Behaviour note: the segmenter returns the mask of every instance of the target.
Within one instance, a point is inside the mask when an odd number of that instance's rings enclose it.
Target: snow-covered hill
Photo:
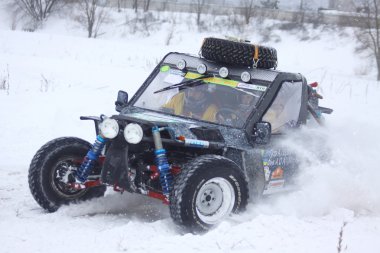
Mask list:
[[[69,251],[116,252],[122,251],[135,252],[287,252],[337,252],[339,236],[343,226],[342,252],[378,252],[380,245],[380,183],[379,156],[380,130],[380,84],[374,80],[374,68],[364,59],[353,54],[354,42],[349,29],[339,36],[336,30],[308,30],[308,36],[314,40],[298,41],[302,33],[291,34],[279,31],[272,31],[282,40],[269,43],[278,49],[280,62],[279,69],[303,73],[309,81],[320,81],[319,91],[325,98],[321,104],[335,109],[334,113],[327,117],[328,144],[332,147],[332,162],[328,164],[318,163],[304,168],[299,178],[301,189],[289,194],[265,199],[257,204],[249,204],[247,212],[232,217],[205,235],[184,234],[173,225],[167,208],[157,201],[134,195],[113,193],[110,189],[104,198],[61,208],[58,212],[50,214],[43,211],[28,192],[27,172],[30,161],[37,149],[50,139],[62,136],[77,136],[92,142],[95,136],[92,123],[79,121],[79,115],[113,114],[116,94],[119,89],[134,93],[160,59],[169,51],[197,53],[203,37],[217,34],[208,32],[201,33],[188,29],[184,21],[177,26],[171,46],[165,46],[169,26],[164,26],[147,38],[140,34],[120,36],[109,34],[102,39],[88,39],[68,34],[86,34],[73,23],[53,19],[43,30],[33,33],[8,30],[5,24],[0,27],[0,81],[5,80],[9,82],[9,91],[0,90],[0,238],[1,252],[65,252]],[[260,40],[261,36],[254,28],[244,31],[252,41]]]

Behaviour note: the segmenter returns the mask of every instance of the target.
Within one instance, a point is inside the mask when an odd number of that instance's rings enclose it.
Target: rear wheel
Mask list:
[[[193,232],[204,231],[219,223],[232,213],[236,213],[244,209],[247,205],[248,193],[248,187],[243,173],[235,163],[223,157],[214,155],[207,155],[198,158],[185,165],[180,174],[175,178],[170,196],[170,210],[173,220],[178,224]]]
[[[73,171],[77,170],[88,151],[92,147],[89,143],[78,138],[70,137],[66,137],[53,140],[41,147],[32,160],[29,170],[29,174],[28,179],[31,192],[34,198],[41,207],[50,212],[56,211],[61,205],[83,200],[104,196],[106,189],[104,185],[83,189],[76,189],[71,187],[68,183],[68,178]],[[100,167],[96,165],[93,173],[99,174]]]

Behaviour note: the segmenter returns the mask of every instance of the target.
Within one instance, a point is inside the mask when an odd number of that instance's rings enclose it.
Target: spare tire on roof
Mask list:
[[[248,66],[255,66],[253,67],[268,69],[277,67],[277,52],[274,48],[251,44],[246,42],[240,42],[222,39],[214,38],[205,38],[200,52],[202,57],[206,59],[214,61],[228,64]]]

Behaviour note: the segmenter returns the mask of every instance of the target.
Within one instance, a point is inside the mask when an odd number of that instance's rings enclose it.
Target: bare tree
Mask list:
[[[127,6],[127,2],[129,2],[129,0],[117,0],[117,8],[118,12],[121,12],[123,8],[126,8]],[[79,0],[75,0],[77,1]]]
[[[132,7],[135,11],[137,14],[138,4],[138,0],[133,0],[133,3]]]
[[[122,0],[117,0],[117,6],[118,12],[121,12],[121,8]]]
[[[329,5],[328,5],[330,9],[336,9],[338,7],[337,4],[337,0],[329,0]]]
[[[300,0],[299,13],[300,11],[300,19],[299,21],[302,26],[304,24],[305,12],[305,5],[304,0]]]
[[[203,13],[205,6],[205,5],[207,1],[205,0],[193,0],[193,2],[195,5],[195,9],[197,16],[197,24],[199,27],[201,19],[201,14]]]
[[[15,0],[22,8],[35,22],[40,23],[41,23],[46,19],[53,9],[53,7],[60,1],[58,0]]]
[[[254,16],[254,11],[256,7],[255,5],[254,7],[254,2],[257,2],[254,0],[241,0],[241,4],[243,7],[243,13],[245,20],[246,24],[248,25],[252,16]]]
[[[88,37],[91,38],[95,38],[99,35],[98,33],[101,26],[104,22],[107,17],[108,13],[106,11],[104,6],[107,4],[108,0],[82,0],[79,2],[82,10],[82,16],[81,16],[79,21],[86,26],[88,33]],[[104,5],[102,6],[99,5],[100,1]]]
[[[144,12],[147,12],[148,11],[150,6],[151,0],[145,0],[144,5]]]
[[[261,5],[265,8],[274,9],[278,9],[278,6],[279,0],[262,0],[261,3]]]
[[[305,20],[306,10],[310,9],[309,6],[308,2],[305,0],[299,0],[299,8],[298,12],[295,17],[296,21],[299,25],[303,27]]]
[[[362,24],[360,25],[364,28],[359,29],[356,35],[357,41],[359,42],[358,51],[369,50],[370,54],[369,56],[375,58],[377,66],[377,80],[380,81],[380,8],[380,0],[363,0],[362,3],[365,11],[365,18],[361,19]]]
[[[166,1],[161,2],[161,11],[166,11],[166,8],[167,10],[169,0],[164,0]]]
[[[10,12],[11,14],[11,19],[10,26],[11,30],[16,30],[17,27],[19,22],[24,18],[26,14],[23,8],[15,1],[10,1],[6,6],[6,10]]]

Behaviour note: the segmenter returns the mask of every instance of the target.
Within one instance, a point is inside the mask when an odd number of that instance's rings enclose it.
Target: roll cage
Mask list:
[[[218,75],[218,70],[222,67],[227,67],[229,71],[230,75],[240,76],[242,72],[247,71],[251,74],[251,82],[259,83],[267,87],[267,89],[256,104],[256,108],[251,112],[242,128],[246,133],[252,133],[254,129],[255,123],[262,121],[264,115],[271,106],[283,83],[287,82],[291,83],[302,82],[302,91],[300,107],[300,111],[297,122],[296,121],[297,126],[306,123],[307,116],[308,86],[305,78],[300,74],[281,72],[276,70],[258,69],[249,67],[223,64],[213,62],[197,56],[175,52],[171,52],[166,55],[154,69],[137,92],[133,96],[128,103],[128,106],[132,106],[139,98],[149,86],[153,80],[159,73],[162,66],[166,65],[175,66],[181,60],[186,60],[186,67],[189,71],[196,72],[198,64],[206,64],[209,73],[216,75]],[[221,124],[208,122],[207,123],[220,125]],[[180,115],[174,115],[180,117]],[[199,121],[203,120],[195,119]]]

